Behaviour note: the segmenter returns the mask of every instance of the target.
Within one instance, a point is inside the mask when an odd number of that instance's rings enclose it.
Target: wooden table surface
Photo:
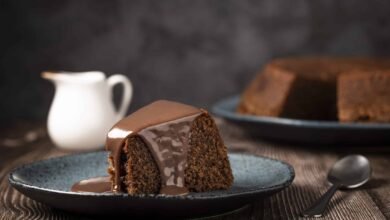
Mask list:
[[[349,219],[353,220],[384,219],[390,219],[390,146],[369,147],[357,147],[351,146],[341,147],[300,146],[296,145],[280,144],[246,136],[242,130],[221,120],[217,120],[222,135],[230,151],[242,152],[265,156],[285,161],[289,163],[294,167],[296,174],[293,184],[285,190],[263,201],[259,201],[241,210],[222,216],[216,217],[216,219],[299,219],[299,213],[317,199],[327,188],[326,175],[327,171],[337,159],[347,154],[358,153],[367,156],[372,163],[373,171],[373,177],[366,185],[359,189],[344,191],[338,191],[333,198],[330,205],[322,219]],[[46,134],[45,127],[42,123],[32,123],[21,122],[9,125],[1,125],[0,134],[0,219],[89,219],[95,217],[87,216],[82,216],[67,212],[53,209],[48,206],[27,198],[11,187],[8,182],[8,174],[11,169],[22,164],[46,158],[68,154],[71,152],[64,152],[54,148]],[[25,141],[20,142],[14,138],[24,137]]]

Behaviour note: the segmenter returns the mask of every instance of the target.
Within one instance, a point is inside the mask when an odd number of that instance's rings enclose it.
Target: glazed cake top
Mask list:
[[[188,105],[176,102],[164,100],[158,100],[136,111],[125,118],[116,123],[107,134],[107,144],[106,146],[107,150],[112,150],[119,145],[115,143],[117,142],[133,133],[137,133],[143,129],[155,125],[170,121],[192,115],[197,114],[202,112],[202,110],[198,108]]]

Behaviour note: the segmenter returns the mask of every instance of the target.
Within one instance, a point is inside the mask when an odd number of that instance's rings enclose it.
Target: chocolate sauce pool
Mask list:
[[[111,181],[109,176],[105,176],[103,177],[96,177],[84,180],[82,180],[76,183],[71,187],[71,191],[76,192],[89,192],[98,193],[111,192]]]

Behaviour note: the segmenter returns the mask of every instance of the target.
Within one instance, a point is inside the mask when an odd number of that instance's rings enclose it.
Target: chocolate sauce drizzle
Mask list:
[[[122,192],[120,180],[120,158],[125,139],[133,135],[139,135],[146,143],[159,169],[162,181],[160,192],[162,194],[175,195],[188,193],[188,189],[184,186],[184,170],[187,164],[187,153],[189,148],[190,130],[192,121],[205,111],[188,105],[162,100],[151,103],[118,122],[107,134],[106,149],[110,151],[113,157],[113,164],[115,171],[113,192]]]

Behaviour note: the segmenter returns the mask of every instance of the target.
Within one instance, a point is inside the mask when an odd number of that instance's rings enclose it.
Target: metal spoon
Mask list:
[[[302,214],[305,217],[321,217],[327,205],[334,194],[339,188],[349,189],[358,187],[366,183],[370,179],[371,173],[371,167],[369,162],[367,158],[361,155],[351,155],[343,158],[335,163],[332,168],[328,174],[328,180],[332,185],[324,195],[320,198],[310,207],[305,210]]]

